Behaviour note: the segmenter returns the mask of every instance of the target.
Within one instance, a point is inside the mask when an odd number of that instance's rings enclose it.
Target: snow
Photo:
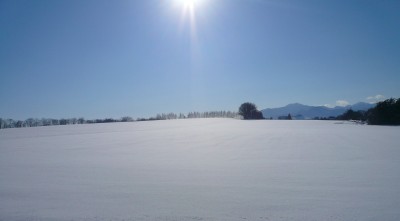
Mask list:
[[[0,220],[83,220],[87,221],[98,220],[227,220],[327,220],[400,220],[400,146],[397,142],[400,134],[400,127],[369,126],[329,121],[246,121],[230,119],[193,119],[162,121],[41,127],[0,130]]]

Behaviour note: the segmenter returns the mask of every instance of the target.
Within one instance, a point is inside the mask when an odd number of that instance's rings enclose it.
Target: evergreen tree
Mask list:
[[[374,125],[400,125],[400,99],[397,99],[391,98],[384,101],[377,103],[376,107],[369,110],[368,113],[368,123]]]

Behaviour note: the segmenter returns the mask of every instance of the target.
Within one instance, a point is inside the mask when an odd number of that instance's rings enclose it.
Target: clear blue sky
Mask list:
[[[184,17],[182,7],[176,0],[45,0],[28,1],[18,0],[0,1],[0,117],[6,118],[23,119],[30,117],[76,117],[95,118],[131,116],[136,117],[146,117],[165,112],[181,112],[215,110],[236,110],[242,102],[249,101],[256,103],[259,108],[276,107],[295,102],[313,105],[335,104],[338,99],[351,103],[367,100],[368,96],[400,97],[400,1],[336,0],[205,0],[194,7],[196,21],[191,21],[188,11]]]

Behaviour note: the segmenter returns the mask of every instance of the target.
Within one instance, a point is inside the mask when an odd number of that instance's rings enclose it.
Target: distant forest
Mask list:
[[[44,118],[29,118],[25,120],[21,120],[5,119],[0,118],[0,129],[9,128],[35,127],[42,126],[62,125],[83,124],[107,123],[120,122],[148,121],[159,120],[185,119],[190,118],[242,118],[237,112],[227,111],[210,111],[208,112],[190,112],[186,115],[182,113],[178,114],[172,113],[164,114],[158,114],[154,117],[146,118],[141,118],[133,119],[132,117],[126,116],[119,119],[107,118],[103,119],[99,119],[87,120],[83,118],[64,118],[60,119]]]

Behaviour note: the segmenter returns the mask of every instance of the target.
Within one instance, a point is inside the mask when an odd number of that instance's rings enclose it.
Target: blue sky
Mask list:
[[[400,1],[379,1],[295,0],[203,0],[194,6],[195,15],[191,17],[188,11],[183,17],[183,5],[176,0],[111,1],[95,0],[66,0],[8,1],[0,0],[0,117],[6,118],[23,119],[30,117],[76,117],[95,118],[131,116],[136,117],[146,117],[165,112],[180,112],[216,110],[236,110],[242,102],[249,101],[256,103],[259,108],[276,107],[296,102],[313,105],[337,104],[374,101],[373,96],[400,97]]]

